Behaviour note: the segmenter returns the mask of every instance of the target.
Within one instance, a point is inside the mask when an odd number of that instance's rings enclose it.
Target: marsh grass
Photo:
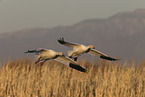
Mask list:
[[[13,97],[144,97],[145,95],[145,62],[143,62],[139,64],[135,67],[135,63],[134,61],[129,63],[125,62],[126,63],[122,64],[118,62],[111,62],[100,60],[89,62],[88,62],[84,59],[78,62],[82,67],[86,68],[88,72],[87,73],[83,73],[70,68],[62,64],[52,60],[47,62],[42,66],[36,65],[34,64],[33,60],[29,59],[18,59],[14,61],[9,60],[7,63],[4,63],[0,70],[0,95],[6,97],[8,96]]]

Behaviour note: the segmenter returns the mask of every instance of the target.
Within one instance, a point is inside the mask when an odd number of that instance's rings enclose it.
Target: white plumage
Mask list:
[[[26,52],[23,53],[35,53],[37,57],[37,61],[35,62],[36,64],[40,62],[42,62],[42,64],[48,60],[53,59],[63,64],[75,69],[82,72],[86,72],[86,70],[80,66],[78,65],[77,64],[77,63],[68,57],[67,57],[61,52],[57,52],[53,50],[49,49],[42,48],[35,50],[29,50]]]
[[[75,59],[76,61],[78,57],[82,54],[87,53],[94,56],[98,56],[103,59],[114,61],[118,60],[118,59],[110,57],[107,55],[99,51],[95,50],[95,47],[92,45],[86,46],[81,44],[73,43],[68,42],[64,41],[64,38],[62,38],[58,39],[58,41],[59,43],[64,45],[68,47],[73,47],[73,50],[72,51],[68,51],[68,55],[70,58],[75,57]]]

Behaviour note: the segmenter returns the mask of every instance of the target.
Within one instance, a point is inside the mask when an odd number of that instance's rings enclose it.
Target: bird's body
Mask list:
[[[72,51],[68,51],[68,55],[70,58],[75,57],[75,60],[77,60],[78,56],[80,56],[82,54],[87,53],[91,55],[98,56],[103,59],[114,61],[118,60],[118,59],[110,57],[107,55],[101,52],[94,49],[95,47],[92,45],[86,46],[81,44],[73,43],[68,42],[64,41],[64,38],[60,38],[58,41],[59,43],[64,45],[68,47],[73,47],[73,50]]]
[[[52,59],[58,56],[58,55],[62,55],[64,54],[59,54],[59,53],[52,50],[47,50],[45,51],[44,51],[37,55],[37,56],[42,58],[45,59],[49,59],[47,60]]]
[[[90,47],[90,46],[79,45],[75,47],[74,47],[72,51],[68,51],[68,56],[73,57],[75,57],[88,52],[86,51],[89,51]]]
[[[44,49],[40,48],[42,49],[33,50],[29,50],[26,52],[23,53],[35,53],[37,57],[37,61],[35,62],[36,64],[40,62],[44,63],[45,62],[48,60],[53,59],[63,64],[75,69],[82,72],[86,72],[87,71],[76,63],[76,62],[69,58],[65,56],[64,55],[62,52],[57,52],[53,50],[49,49]]]
[[[51,60],[49,59],[54,59],[60,55],[62,55],[64,54],[60,52],[56,52],[50,49],[46,49],[40,48],[41,49],[33,50],[29,50],[26,52],[24,53],[35,53],[36,56],[38,60],[35,62],[38,63],[40,61]]]

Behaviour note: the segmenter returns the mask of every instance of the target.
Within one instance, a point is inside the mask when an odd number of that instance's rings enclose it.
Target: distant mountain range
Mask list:
[[[89,19],[70,26],[62,26],[51,28],[40,28],[26,29],[11,33],[6,33],[0,34],[0,57],[3,58],[7,58],[10,56],[15,59],[15,58],[19,57],[23,57],[32,56],[30,55],[25,55],[23,52],[29,49],[42,48],[55,49],[53,50],[67,52],[67,50],[71,50],[68,48],[63,46],[57,42],[57,39],[63,37],[68,41],[73,42],[79,43],[87,45],[92,44],[96,47],[96,49],[113,57],[117,57],[123,59],[131,59],[136,58],[139,60],[145,59],[145,9],[139,9],[132,12],[125,12],[119,13],[111,17],[104,19]]]

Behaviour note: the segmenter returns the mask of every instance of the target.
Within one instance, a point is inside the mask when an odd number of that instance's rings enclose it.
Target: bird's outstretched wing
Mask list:
[[[88,54],[96,56],[99,56],[100,58],[112,61],[116,61],[120,59],[118,59],[110,57],[107,55],[101,52],[94,49],[90,49],[90,52],[89,50]]]
[[[59,43],[68,47],[73,47],[80,46],[80,44],[74,43],[72,43],[64,41],[64,38],[63,37],[59,39],[58,40]]]
[[[70,58],[65,56],[58,56],[58,57],[53,60],[55,60],[65,65],[69,66],[69,63],[76,64],[78,64]]]
[[[85,69],[77,64],[76,62],[69,58],[64,56],[59,56],[55,59],[53,59],[59,62],[72,68],[82,72],[86,72],[86,69]]]
[[[42,52],[48,50],[44,48],[38,48],[40,49],[33,50],[29,50],[23,53],[33,53],[38,54]]]
[[[36,53],[38,51],[36,50],[29,50],[25,52],[23,53]]]

